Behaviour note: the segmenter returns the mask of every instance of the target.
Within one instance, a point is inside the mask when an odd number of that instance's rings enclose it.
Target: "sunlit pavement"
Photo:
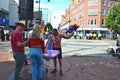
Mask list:
[[[79,56],[97,56],[106,57],[110,57],[111,59],[111,55],[108,55],[108,53],[106,51],[109,46],[111,46],[115,47],[116,43],[116,41],[114,40],[82,40],[78,39],[74,40],[76,39],[66,40],[64,38],[62,42],[63,56],[70,56],[74,55]]]
[[[110,46],[115,46],[115,42],[117,41],[107,40],[102,41],[98,40],[94,41],[86,40],[73,40],[75,39],[65,40],[63,39],[62,43],[63,57],[62,62],[63,60],[63,71],[64,75],[62,76],[59,75],[59,66],[56,67],[58,67],[58,71],[56,74],[52,74],[49,72],[53,69],[53,65],[52,60],[44,62],[47,66],[48,70],[47,76],[47,80],[119,80],[120,76],[119,77],[120,71],[120,60],[111,56],[111,55],[106,52],[106,49]],[[0,69],[0,74],[3,74],[1,75],[0,76],[1,80],[7,80],[7,78],[9,75],[9,79],[8,80],[14,80],[12,79],[13,73],[14,64],[11,53],[9,53],[9,51],[6,53],[2,53],[2,55],[5,54],[7,54],[3,56],[10,56],[6,59],[8,60],[7,62],[9,63],[6,63],[5,58],[0,62],[0,67],[2,66],[1,71]],[[22,72],[25,78],[25,80],[31,80],[31,74],[29,73],[30,71],[30,66],[24,66]],[[5,65],[2,65],[3,63]],[[1,58],[1,53],[0,56]]]

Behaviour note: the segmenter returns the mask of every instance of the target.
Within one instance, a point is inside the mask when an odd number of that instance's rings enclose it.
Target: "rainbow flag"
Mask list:
[[[40,33],[42,33],[43,35],[44,31],[44,21],[42,19],[40,26]]]

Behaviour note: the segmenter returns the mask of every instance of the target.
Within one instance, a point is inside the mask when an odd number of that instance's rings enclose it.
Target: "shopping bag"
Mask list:
[[[44,54],[44,58],[47,60],[49,60],[55,57],[59,54],[59,51],[57,50],[46,50],[48,51]]]
[[[30,48],[29,47],[25,47],[25,51],[26,59],[30,59]]]

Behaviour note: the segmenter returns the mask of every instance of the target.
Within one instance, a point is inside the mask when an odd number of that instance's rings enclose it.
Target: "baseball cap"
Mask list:
[[[20,21],[15,23],[17,25],[22,25],[23,27],[27,27],[26,26],[24,21]]]

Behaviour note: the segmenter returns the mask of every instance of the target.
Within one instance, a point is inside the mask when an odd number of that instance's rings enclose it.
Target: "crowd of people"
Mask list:
[[[54,29],[53,30],[51,34],[53,36],[48,39],[48,42],[45,46],[44,40],[41,36],[39,30],[40,32],[40,27],[37,25],[33,27],[33,31],[32,29],[28,34],[29,36],[25,42],[23,38],[22,32],[26,27],[24,22],[22,21],[15,23],[17,27],[16,29],[11,32],[10,36],[11,38],[10,37],[11,46],[13,54],[13,56],[15,60],[15,69],[14,80],[24,80],[23,76],[21,76],[21,70],[23,65],[26,60],[25,49],[25,45],[27,45],[30,49],[29,53],[30,55],[30,60],[32,76],[32,80],[37,80],[37,76],[39,80],[42,80],[42,76],[43,76],[42,72],[43,54],[47,52],[47,49],[51,41],[53,46],[52,49],[54,50],[58,50],[59,52],[59,54],[53,58],[54,68],[51,72],[52,73],[56,73],[57,71],[57,59],[59,60],[59,64],[60,68],[59,74],[62,76],[63,75],[62,68],[62,53],[61,42],[61,38],[69,39],[70,38],[73,36],[73,33],[72,33],[68,35],[66,35],[60,34],[56,28]]]
[[[102,37],[102,34],[100,32],[99,34],[93,33],[87,33],[86,36],[87,39],[92,40],[96,40],[98,38],[100,41]]]
[[[101,40],[102,36],[102,34],[100,32],[99,34],[93,33],[86,33],[85,38],[89,40],[96,40],[97,39]],[[74,39],[78,39],[76,38],[81,39],[83,38],[83,33],[81,32],[75,31],[74,34]]]
[[[52,42],[52,50],[58,50],[59,52],[59,54],[53,58],[53,62],[54,66],[53,71],[52,69],[51,73],[56,73],[58,71],[57,66],[57,60],[58,58],[59,66],[59,73],[62,77],[63,73],[62,66],[62,51],[61,42],[62,38],[66,39],[70,39],[73,35],[75,39],[76,39],[78,35],[81,40],[82,38],[82,33],[76,33],[76,31],[73,32],[66,35],[62,34],[55,28],[54,28],[49,36],[48,40],[46,44],[44,43],[44,39],[40,34],[40,27],[38,25],[34,26],[32,30],[28,32],[27,39],[28,40],[23,39],[23,36],[22,31],[26,28],[27,28],[25,24],[26,23],[22,21],[14,23],[17,25],[16,29],[11,32],[10,36],[11,38],[10,37],[11,46],[13,54],[14,59],[16,64],[15,63],[15,67],[14,80],[24,80],[23,76],[21,76],[21,70],[23,65],[26,60],[25,49],[25,45],[27,45],[30,49],[29,53],[31,68],[32,76],[32,80],[37,80],[37,76],[39,80],[42,80],[43,74],[42,72],[43,68],[42,64],[43,62],[43,56],[44,56],[43,54],[47,52],[48,48],[48,47]],[[87,33],[86,35],[86,39],[90,39],[90,40],[94,39],[95,40],[98,36],[98,39],[102,40],[101,39],[102,35],[101,34],[91,33]],[[118,41],[120,40],[117,40],[117,44],[119,44]]]
[[[10,33],[9,35],[9,30],[0,29],[0,37],[1,41],[9,41],[9,37]]]

